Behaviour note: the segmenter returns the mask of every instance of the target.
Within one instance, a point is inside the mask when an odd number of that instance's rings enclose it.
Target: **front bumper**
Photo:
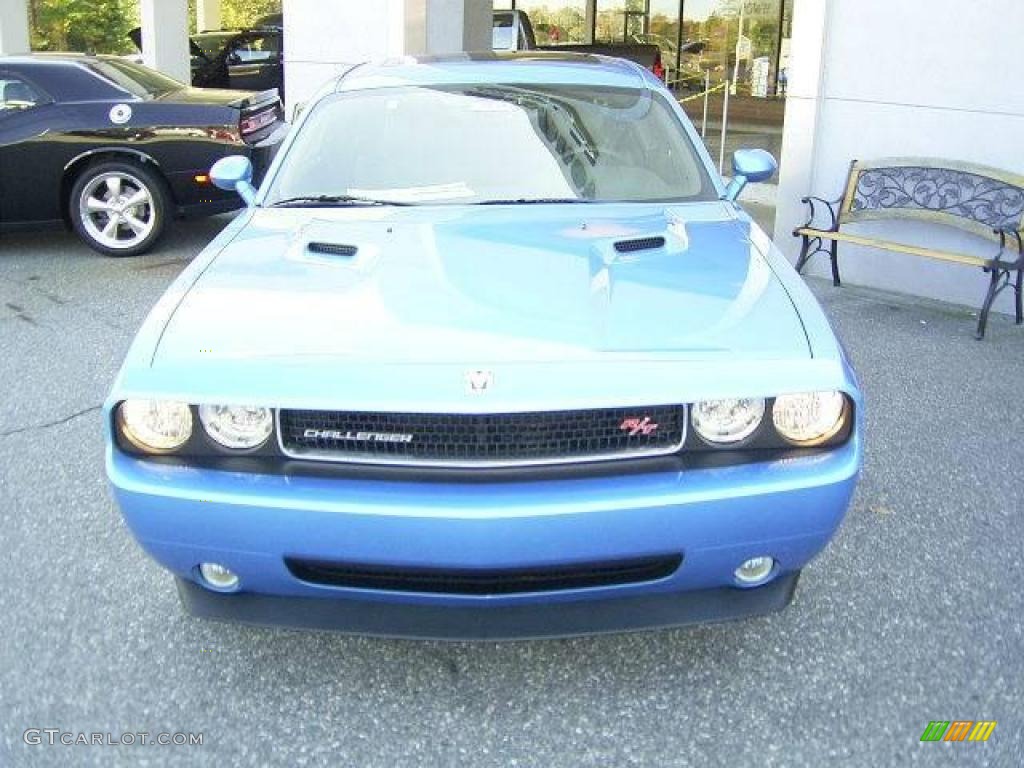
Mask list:
[[[737,618],[780,609],[790,601],[801,568],[825,546],[840,523],[851,498],[860,464],[859,433],[846,444],[830,452],[754,464],[646,474],[521,482],[465,483],[409,482],[240,473],[145,462],[108,447],[107,467],[116,498],[132,531],[147,552],[178,577],[184,605],[196,615],[257,623],[334,629],[364,634],[450,638],[500,638],[553,636],[665,626]],[[540,592],[492,595],[444,594],[330,586],[298,580],[285,565],[285,557],[401,568],[516,569],[647,557],[671,553],[683,555],[682,565],[670,576],[644,582]],[[732,575],[739,562],[765,554],[779,562],[775,578],[763,587],[740,588]],[[200,562],[223,563],[241,576],[240,592],[222,595],[201,586],[195,570]]]
[[[182,578],[176,581],[184,609],[196,617],[267,626],[280,626],[339,631],[362,635],[448,640],[505,640],[527,638],[549,638],[681,626],[745,618],[782,610],[793,598],[800,571],[785,574],[757,589],[722,588],[566,603],[461,606],[383,603],[374,601],[287,597],[247,593],[219,594]]]

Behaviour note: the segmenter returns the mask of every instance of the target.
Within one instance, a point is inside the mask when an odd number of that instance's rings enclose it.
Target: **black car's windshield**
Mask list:
[[[96,74],[117,88],[140,98],[156,98],[162,95],[183,89],[185,85],[180,82],[149,68],[124,60],[112,58],[92,59],[88,66]]]
[[[686,201],[718,197],[693,144],[666,98],[646,88],[613,88],[572,85],[467,85],[435,87],[396,87],[336,94],[319,103],[305,122],[265,197],[268,205],[289,198],[345,195],[404,203],[516,203],[573,201]]]
[[[192,43],[199,52],[209,60],[215,60],[223,50],[229,41],[239,34],[231,31],[231,33],[206,33],[194,36],[190,39]]]

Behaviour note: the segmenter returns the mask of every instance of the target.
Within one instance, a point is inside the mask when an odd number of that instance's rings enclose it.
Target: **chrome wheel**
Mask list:
[[[114,250],[124,250],[134,248],[149,237],[157,223],[158,212],[154,204],[152,191],[143,181],[128,172],[114,171],[100,174],[90,180],[83,188],[79,197],[79,213],[81,224],[91,238],[104,247]]]

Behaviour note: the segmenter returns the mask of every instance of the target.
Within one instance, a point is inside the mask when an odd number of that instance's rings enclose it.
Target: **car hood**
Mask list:
[[[256,209],[249,224],[213,259],[185,295],[165,327],[153,358],[153,366],[195,364],[210,361],[324,357],[363,363],[533,363],[627,359],[807,359],[811,355],[799,315],[765,258],[750,242],[750,225],[725,204],[706,203],[672,207],[608,205],[310,209]],[[665,238],[663,247],[623,251],[645,238]]]

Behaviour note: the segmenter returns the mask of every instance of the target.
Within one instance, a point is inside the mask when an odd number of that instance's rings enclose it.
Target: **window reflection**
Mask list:
[[[579,44],[588,42],[588,31],[586,21],[586,0],[516,0],[515,8],[525,12],[530,17],[538,45]]]
[[[321,195],[352,195],[402,203],[479,203],[501,201],[567,200],[651,202],[714,199],[717,195],[666,98],[647,89],[494,84],[441,87],[396,87],[336,94],[315,106],[269,193],[270,201]]]
[[[595,41],[607,43],[644,43],[657,45],[661,51],[669,85],[695,91],[703,90],[706,77],[713,87],[726,80],[737,82],[736,93],[764,98],[784,94],[787,76],[793,0],[495,0],[494,9],[520,9],[530,16],[539,46],[589,42],[587,3],[594,3],[593,33]]]

